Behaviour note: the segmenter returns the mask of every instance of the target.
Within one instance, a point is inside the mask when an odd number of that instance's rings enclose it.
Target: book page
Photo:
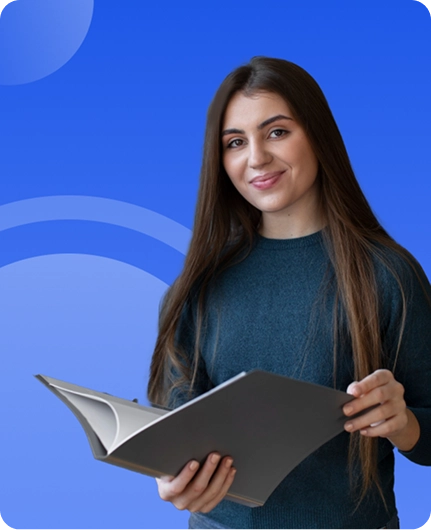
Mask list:
[[[100,397],[62,388],[58,385],[52,385],[65,398],[73,405],[77,408],[87,421],[105,448],[108,454],[111,452],[127,438],[144,429],[167,411],[162,411],[152,412],[150,408],[138,406],[131,402],[124,400],[124,404],[120,402],[119,398],[110,399],[109,395]]]
[[[58,392],[62,394],[69,402],[77,408],[87,421],[107,451],[111,448],[116,439],[118,428],[118,419],[115,412],[109,403],[97,400],[92,397],[79,394],[56,387]]]
[[[119,419],[119,428],[115,439],[109,451],[111,452],[128,438],[143,430],[155,421],[161,417],[160,412],[156,413],[151,412],[148,408],[133,408],[126,404],[115,402],[111,402],[111,406],[115,409]]]

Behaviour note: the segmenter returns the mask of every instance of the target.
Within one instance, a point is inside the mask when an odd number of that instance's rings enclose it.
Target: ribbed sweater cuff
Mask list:
[[[414,408],[408,407],[415,415],[420,426],[420,437],[413,449],[407,452],[399,450],[398,452],[413,462],[420,465],[431,466],[431,410],[420,408]]]

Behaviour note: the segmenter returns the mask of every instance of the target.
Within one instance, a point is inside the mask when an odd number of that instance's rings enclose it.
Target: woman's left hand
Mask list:
[[[352,416],[374,405],[378,406],[357,418],[347,421],[344,429],[351,433],[358,430],[362,436],[388,438],[393,444],[402,450],[408,451],[415,445],[419,437],[419,425],[415,416],[406,406],[404,399],[404,386],[397,381],[389,370],[381,369],[371,374],[360,381],[351,383],[346,391],[356,398],[343,407],[343,411],[346,416]]]

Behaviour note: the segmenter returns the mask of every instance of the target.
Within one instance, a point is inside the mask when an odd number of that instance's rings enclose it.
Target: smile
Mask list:
[[[277,183],[284,172],[283,170],[272,177],[271,177],[265,180],[256,181],[252,181],[251,183],[256,189],[263,190],[269,189]]]

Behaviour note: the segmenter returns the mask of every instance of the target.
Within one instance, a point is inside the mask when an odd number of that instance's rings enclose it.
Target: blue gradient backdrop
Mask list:
[[[17,0],[6,7],[0,19],[0,350],[1,354],[0,391],[0,511],[5,522],[16,528],[186,528],[188,515],[159,500],[155,480],[95,461],[80,425],[66,409],[31,376],[41,373],[145,403],[149,364],[156,336],[158,303],[164,291],[181,270],[194,215],[207,106],[226,73],[255,55],[279,56],[300,64],[316,78],[326,95],[338,123],[360,183],[385,228],[417,257],[431,277],[430,229],[431,169],[429,124],[431,120],[431,18],[425,6],[412,0],[346,2],[313,0],[274,2],[135,2],[94,1],[78,0],[73,4],[65,0]],[[430,517],[431,469],[417,466],[397,456],[396,492],[403,528],[418,528]],[[23,31],[30,22],[44,34]],[[64,17],[59,17],[58,5],[64,5]]]

